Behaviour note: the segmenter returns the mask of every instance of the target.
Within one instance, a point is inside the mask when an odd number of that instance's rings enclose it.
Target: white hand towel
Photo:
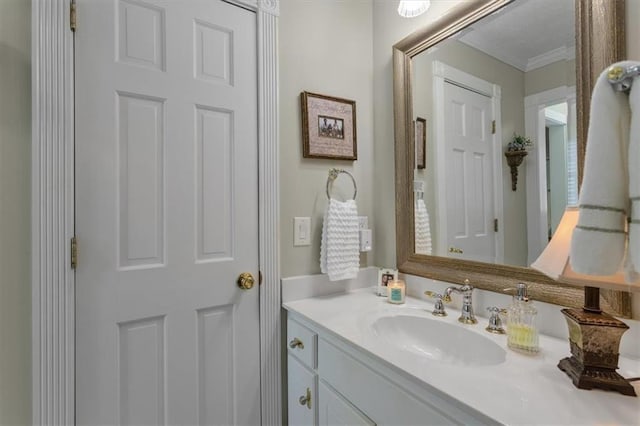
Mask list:
[[[415,204],[414,221],[415,219],[415,252],[419,254],[432,255],[432,246],[429,215],[425,203],[423,199],[416,199]]]
[[[621,266],[624,257],[626,240],[625,224],[629,200],[629,164],[637,169],[639,163],[638,156],[635,160],[629,158],[629,137],[630,115],[629,100],[626,94],[614,90],[607,79],[606,69],[598,78],[592,96],[583,181],[580,193],[579,205],[580,209],[578,223],[573,233],[570,257],[572,267],[576,272],[593,275],[608,275],[616,273]],[[632,62],[621,62],[621,66],[629,66]]]
[[[320,264],[322,273],[328,274],[330,281],[335,281],[356,278],[359,270],[359,237],[357,208],[355,200],[341,201],[330,199],[324,217],[322,235]]]

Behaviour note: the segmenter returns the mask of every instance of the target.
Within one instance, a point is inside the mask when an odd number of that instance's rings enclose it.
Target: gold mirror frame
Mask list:
[[[569,307],[583,307],[584,290],[559,283],[530,268],[491,264],[414,254],[413,179],[414,147],[412,120],[412,57],[456,33],[462,29],[508,4],[514,0],[477,0],[461,4],[435,22],[411,34],[393,46],[396,207],[396,249],[398,269],[403,273],[455,283],[463,283],[467,277],[476,288],[505,293],[505,288],[513,288],[518,281],[528,283],[530,296],[541,301]],[[625,58],[625,42],[624,19],[625,5],[623,0],[576,0],[576,31],[577,117],[579,178],[582,174],[591,91],[598,75],[607,65]],[[631,298],[628,292],[601,290],[601,305],[604,310],[614,315],[626,318],[631,318]]]

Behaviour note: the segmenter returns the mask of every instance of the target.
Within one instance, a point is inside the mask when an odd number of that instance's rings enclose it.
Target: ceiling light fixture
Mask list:
[[[422,14],[427,11],[430,6],[430,0],[400,0],[398,8],[398,14],[403,17],[407,18],[411,18],[416,17]]]

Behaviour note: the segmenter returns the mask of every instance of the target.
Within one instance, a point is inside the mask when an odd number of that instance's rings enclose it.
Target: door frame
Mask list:
[[[555,88],[529,95],[524,98],[525,124],[525,134],[531,138],[533,143],[532,154],[527,158],[528,163],[526,170],[526,192],[528,264],[533,263],[548,243],[547,201],[546,156],[544,107],[563,102],[568,102],[570,116],[572,109],[571,105],[576,105],[576,86],[567,86],[563,85]]]
[[[494,211],[495,217],[501,225],[502,231],[494,233],[496,251],[495,256],[495,263],[504,263],[504,229],[503,210],[502,153],[501,136],[502,132],[501,121],[501,89],[499,85],[488,82],[435,59],[432,64],[433,86],[433,109],[435,132],[434,150],[437,164],[445,164],[445,151],[441,144],[445,139],[444,91],[446,83],[451,83],[489,97],[491,101],[493,118],[496,123],[495,131],[492,135],[493,154],[491,159],[493,167]],[[446,182],[446,172],[443,167],[436,167],[434,187],[437,188],[435,195],[435,203],[437,207],[437,221],[438,227],[436,243],[434,249],[434,256],[446,256],[446,241],[441,237],[446,235],[447,224],[446,185],[439,184]]]
[[[74,34],[70,29],[70,13],[72,0],[32,0],[32,158],[31,169],[32,211],[31,226],[32,260],[31,267],[32,319],[32,423],[36,425],[75,424],[75,274],[71,266],[70,243],[74,233]],[[278,59],[277,43],[279,8],[279,0],[223,0],[255,12],[257,25],[259,212],[259,260],[262,282],[260,286],[260,356],[261,418],[264,425],[282,425],[281,347],[279,232],[279,163],[278,146],[279,134]],[[78,258],[82,261],[82,244],[80,240]],[[80,31],[83,23],[77,23]]]

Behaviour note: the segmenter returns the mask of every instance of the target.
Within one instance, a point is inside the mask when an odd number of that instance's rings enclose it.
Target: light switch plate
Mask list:
[[[372,250],[372,230],[370,229],[364,229],[359,231],[360,241],[360,252],[367,252]]]
[[[307,246],[311,245],[310,226],[310,217],[294,217],[294,246]]]

